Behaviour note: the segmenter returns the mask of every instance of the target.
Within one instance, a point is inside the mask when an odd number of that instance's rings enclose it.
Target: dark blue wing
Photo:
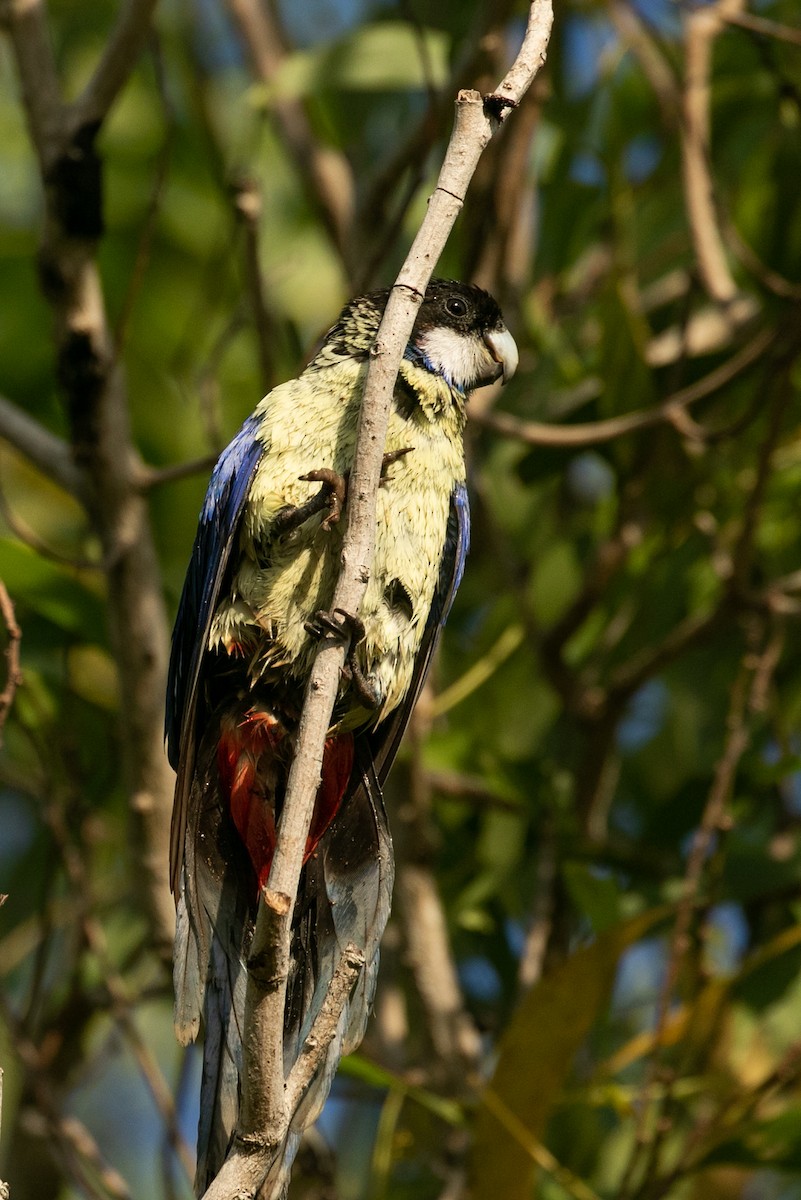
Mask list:
[[[174,628],[167,691],[165,728],[169,761],[179,774],[176,792],[171,843],[172,876],[175,883],[181,860],[186,817],[186,791],[192,775],[198,678],[221,586],[237,536],[237,531],[254,472],[264,451],[264,445],[256,436],[261,422],[252,414],[219,458],[211,477],[203,505]]]
[[[470,521],[468,495],[465,484],[459,484],[452,494],[444,549],[440,567],[438,583],[416,661],[412,680],[404,701],[394,713],[366,736],[379,784],[383,785],[394,760],[407,724],[425,682],[440,635],[449,614],[463,574],[470,541]]]

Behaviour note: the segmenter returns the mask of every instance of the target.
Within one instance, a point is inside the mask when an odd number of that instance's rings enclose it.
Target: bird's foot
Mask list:
[[[323,485],[319,492],[312,499],[316,506],[314,511],[321,511],[327,504],[329,512],[320,525],[324,530],[329,531],[333,525],[339,522],[347,495],[347,475],[342,475],[329,468],[319,468],[299,477],[302,481],[319,482]]]
[[[292,532],[327,507],[329,512],[320,524],[326,532],[339,522],[346,502],[350,471],[343,475],[329,468],[318,468],[299,477],[303,482],[318,482],[323,485],[318,492],[303,504],[295,506],[287,506],[278,512],[273,522],[273,535],[280,536]],[[388,468],[411,451],[411,446],[387,453],[383,456],[380,480],[382,486],[386,481]]]
[[[289,505],[279,510],[274,519],[271,529],[271,536],[278,537],[293,532],[328,505],[329,513],[322,523],[324,528],[329,529],[332,522],[338,521],[343,501],[338,499],[338,484],[341,483],[343,497],[346,485],[342,478],[332,471],[325,473],[335,478],[336,483],[325,481],[323,487],[307,501],[300,505]],[[299,477],[304,481],[319,479],[322,471]]]
[[[308,632],[317,637],[331,635],[341,641],[350,640],[343,672],[350,681],[353,688],[364,707],[373,710],[379,708],[382,701],[381,691],[376,681],[363,671],[356,656],[357,647],[365,639],[365,625],[359,616],[338,608],[331,611],[319,610],[312,619],[306,623],[305,627]]]

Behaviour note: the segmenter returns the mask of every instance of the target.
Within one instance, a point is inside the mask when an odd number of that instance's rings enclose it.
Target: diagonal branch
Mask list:
[[[75,465],[69,445],[9,400],[0,395],[0,439],[5,440],[48,477],[78,499],[86,500],[86,485],[82,471]]]
[[[715,206],[714,191],[710,165],[710,79],[714,41],[724,27],[724,21],[743,7],[743,0],[718,0],[715,4],[690,10],[684,20],[686,71],[682,96],[682,116],[681,145],[685,200],[692,239],[702,281],[710,296],[721,304],[729,304],[737,297],[738,289],[727,261]]]
[[[22,95],[22,102],[32,142],[43,172],[51,162],[62,140],[64,125],[64,114],[61,93],[43,0],[4,0],[0,7],[0,23],[8,32],[17,63]]]
[[[558,425],[549,423],[525,421],[509,413],[488,411],[473,415],[472,420],[503,436],[517,439],[531,445],[546,445],[564,447],[594,445],[609,441],[626,434],[670,422],[682,433],[689,430],[697,435],[704,432],[693,424],[688,427],[688,407],[723,387],[758,360],[778,340],[774,329],[763,329],[749,342],[726,361],[698,380],[671,395],[656,408],[636,411],[598,421],[572,425]]]
[[[304,106],[295,100],[279,97],[271,105],[281,137],[290,152],[312,202],[316,207],[343,261],[347,260],[354,205],[354,182],[350,166],[345,156],[334,148],[322,145],[315,136]],[[253,0],[228,0],[228,5],[240,31],[255,73],[266,84],[271,84],[284,57],[281,35],[268,4]]]
[[[144,47],[151,30],[151,21],[157,0],[126,0],[107,42],[99,62],[83,93],[72,107],[70,124],[74,130],[86,125],[102,122],[125,84]]]
[[[17,688],[22,680],[20,665],[20,645],[22,634],[16,619],[14,605],[1,579],[0,581],[0,617],[5,627],[7,642],[5,651],[6,667],[6,683],[0,695],[0,748],[2,744],[3,727],[14,700]],[[1,904],[4,897],[0,897]]]
[[[478,92],[464,91],[457,98],[454,130],[427,213],[390,295],[373,350],[360,417],[356,454],[349,485],[348,526],[342,550],[341,569],[331,607],[358,612],[367,584],[374,552],[376,499],[392,397],[400,362],[429,279],[462,206],[468,186],[484,148],[512,109],[517,105],[544,62],[552,20],[551,0],[532,0],[522,49],[494,96],[484,101]],[[245,1022],[242,1105],[234,1147],[216,1180],[206,1192],[206,1200],[222,1200],[252,1185],[274,1153],[276,1131],[288,1121],[283,1095],[275,1104],[276,1111],[265,1113],[250,1074],[265,1057],[280,1064],[283,1053],[283,1029],[292,916],[308,829],[321,772],[323,750],[346,653],[345,645],[322,643],[308,682],[269,881],[270,893],[287,901],[259,906],[254,941],[277,946],[276,970],[266,990],[249,974]],[[256,1026],[263,1032],[263,1039],[252,1036]]]

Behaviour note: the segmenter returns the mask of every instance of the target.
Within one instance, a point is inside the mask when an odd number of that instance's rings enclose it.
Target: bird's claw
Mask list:
[[[341,641],[350,640],[343,673],[348,678],[359,699],[366,708],[373,710],[379,707],[382,699],[379,687],[362,669],[356,656],[356,649],[365,637],[365,625],[359,616],[337,607],[334,611],[319,610],[305,625],[307,632],[318,637],[330,635]]]
[[[320,482],[323,486],[320,491],[313,499],[319,503],[318,511],[328,504],[328,515],[322,520],[321,527],[328,532],[333,525],[339,522],[346,499],[347,493],[347,477],[329,468],[319,468],[299,477],[301,481]]]
[[[323,485],[318,492],[303,504],[295,506],[289,505],[279,511],[274,520],[273,533],[277,536],[285,535],[297,529],[309,519],[328,506],[328,512],[321,523],[321,528],[327,532],[340,521],[347,497],[349,473],[341,474],[330,468],[318,468],[298,477],[303,482],[318,482]],[[386,473],[389,467],[412,451],[411,446],[383,454],[380,485],[387,481]]]
[[[348,629],[348,615],[344,610],[336,609],[332,611],[318,610],[311,619],[305,622],[305,630],[313,636],[320,638],[330,635],[339,641],[344,642],[347,636],[353,637],[353,625]],[[351,621],[361,626],[363,635],[363,624],[360,619],[350,614]],[[338,619],[340,615],[342,620]]]

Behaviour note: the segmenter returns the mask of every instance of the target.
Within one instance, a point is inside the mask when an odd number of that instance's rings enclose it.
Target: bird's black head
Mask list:
[[[406,357],[433,372],[442,375],[450,385],[465,393],[502,377],[505,383],[514,374],[518,361],[517,346],[506,328],[499,305],[488,292],[476,286],[448,280],[434,279],[429,285],[415,322]]]
[[[405,356],[408,361],[444,378],[449,385],[464,394],[502,377],[505,383],[513,375],[517,365],[518,355],[514,339],[505,327],[499,306],[490,294],[479,287],[449,280],[435,279],[430,282],[416,319]],[[352,300],[343,310],[337,322],[327,334],[322,350],[315,359],[315,365],[322,366],[341,357],[365,358],[372,347],[389,295],[388,288]]]

